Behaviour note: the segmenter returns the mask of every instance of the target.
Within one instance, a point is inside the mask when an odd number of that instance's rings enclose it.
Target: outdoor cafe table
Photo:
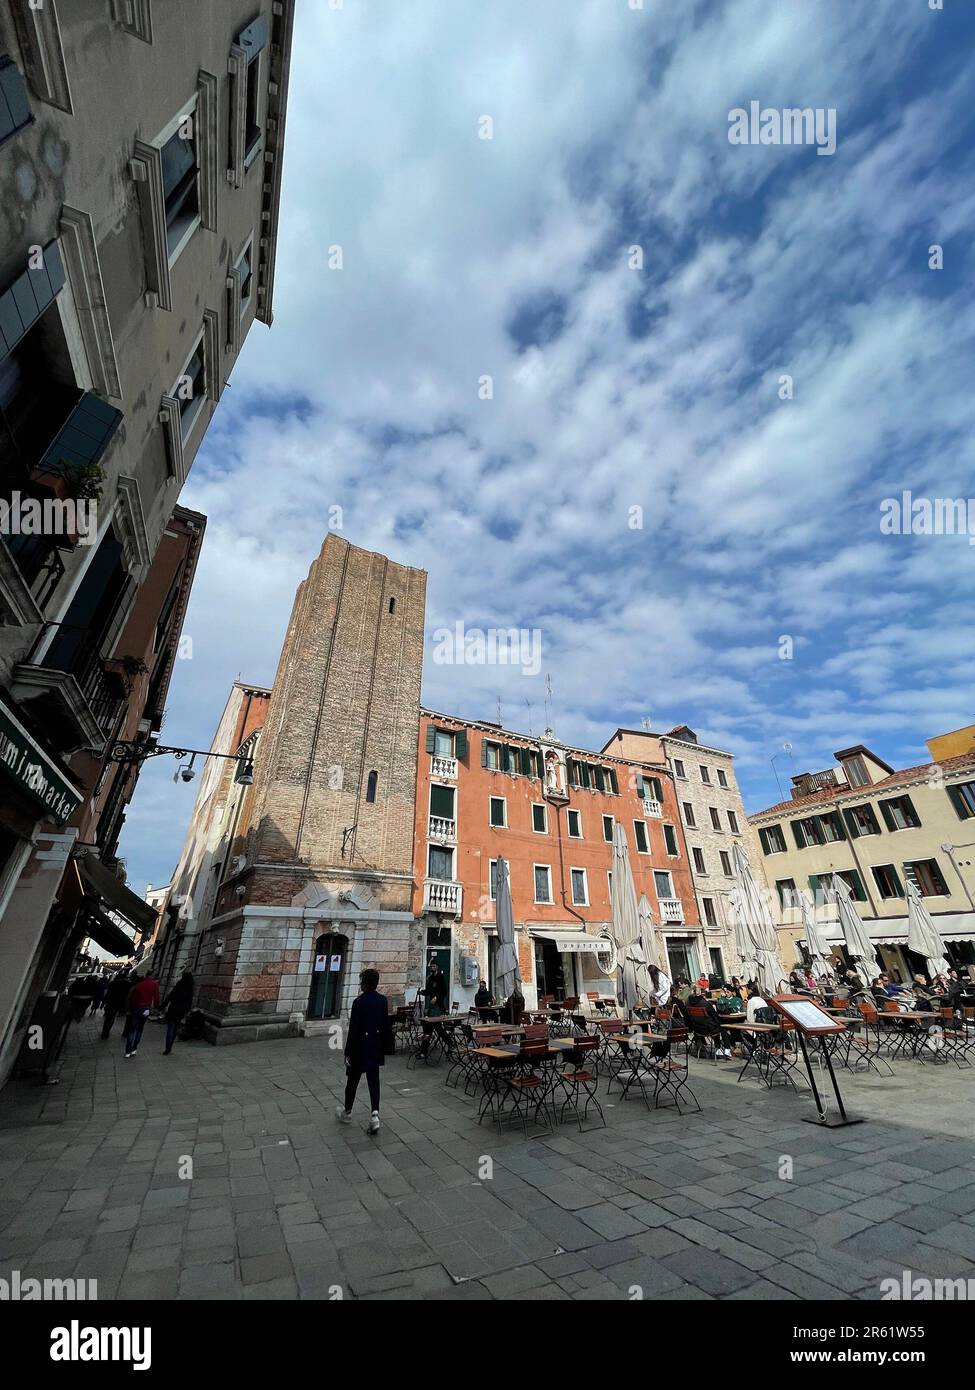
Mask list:
[[[525,1033],[525,1028],[520,1026],[505,1024],[480,1024],[473,1025],[471,1030],[476,1039],[479,1034],[488,1033],[496,1034],[500,1030],[505,1036],[521,1036]]]
[[[754,1059],[758,1071],[766,1085],[771,1089],[774,1075],[778,1075],[795,1087],[795,1082],[791,1074],[797,1063],[790,1057],[788,1048],[783,1047],[781,1056],[777,1056],[771,1046],[771,1035],[783,1033],[782,1025],[778,1023],[746,1023],[721,1024],[732,1031],[755,1034],[755,1044],[737,1078],[739,1083]]]
[[[423,1032],[424,1041],[428,1046],[418,1054],[428,1066],[434,1042],[439,1044],[442,1053],[444,1050],[442,1033],[438,1033],[437,1029],[446,1027],[454,1028],[467,1021],[467,1015],[452,1014],[437,1016],[423,1016],[420,1021]]]
[[[500,1088],[495,1080],[501,1067],[509,1067],[521,1057],[521,1048],[519,1044],[509,1045],[502,1044],[474,1048],[475,1055],[483,1058],[487,1066],[484,1095],[478,1110],[479,1123],[489,1110],[497,1117],[496,1103]],[[546,1053],[533,1055],[532,1061],[546,1066],[549,1073],[540,1104],[546,1103],[554,1085],[553,1071],[555,1065],[573,1045],[571,1040],[554,1040],[549,1042]]]

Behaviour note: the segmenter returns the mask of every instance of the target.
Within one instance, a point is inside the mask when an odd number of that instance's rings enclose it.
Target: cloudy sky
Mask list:
[[[897,766],[926,760],[925,737],[974,721],[973,548],[965,536],[884,536],[880,503],[908,488],[917,497],[965,497],[973,492],[972,226],[975,218],[971,56],[975,9],[967,0],[814,0],[581,0],[345,0],[340,9],[302,0],[296,35],[273,330],[255,325],[181,499],[210,518],[187,624],[194,656],[177,664],[163,738],[207,747],[233,678],[270,682],[294,593],[339,506],[344,537],[429,572],[424,700],[440,710],[495,719],[516,730],[543,727],[548,675],[553,727],[563,740],[597,748],[617,725],[689,723],[703,740],[734,751],[748,811],[773,803],[793,772],[829,766],[833,750],[862,740]],[[173,784],[171,760],[146,766],[121,844],[133,886],[166,882],[178,856],[196,788]],[[818,155],[815,146],[729,144],[729,111],[751,105],[835,109],[836,154]],[[540,630],[541,670],[434,663],[433,632],[455,624]],[[933,244],[943,246],[943,270],[929,268]]]

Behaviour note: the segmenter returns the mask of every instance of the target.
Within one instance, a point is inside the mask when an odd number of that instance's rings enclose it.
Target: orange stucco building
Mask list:
[[[524,994],[531,1005],[542,994],[614,993],[616,977],[609,936],[613,824],[624,825],[638,897],[644,893],[665,937],[672,974],[701,969],[706,957],[672,772],[664,762],[643,763],[563,745],[549,730],[541,738],[517,734],[491,723],[462,720],[423,709],[421,713],[417,775],[413,910],[421,931],[419,946],[427,963],[435,953],[452,984],[451,998],[466,1007],[482,977],[494,985],[495,864],[502,856],[508,863]]]

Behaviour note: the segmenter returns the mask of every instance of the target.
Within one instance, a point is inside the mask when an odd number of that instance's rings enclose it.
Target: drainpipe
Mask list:
[[[583,931],[586,927],[586,919],[571,906],[567,900],[567,892],[565,883],[561,817],[561,808],[557,804],[555,808],[558,843],[560,878],[560,891],[563,909],[582,923]],[[578,969],[574,961],[573,966],[574,981],[576,985]]]

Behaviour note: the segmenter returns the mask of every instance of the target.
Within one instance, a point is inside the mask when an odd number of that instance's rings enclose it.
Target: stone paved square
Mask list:
[[[56,1087],[11,1081],[0,1098],[0,1276],[97,1279],[99,1299],[611,1299],[876,1299],[887,1276],[970,1277],[975,1271],[975,1143],[970,1132],[975,1070],[904,1061],[891,1078],[840,1074],[846,1106],[866,1124],[830,1131],[802,1122],[814,1112],[810,1098],[735,1080],[738,1066],[692,1062],[692,1083],[703,1111],[682,1115],[601,1094],[608,1126],[581,1132],[574,1123],[537,1138],[476,1123],[474,1101],[444,1085],[444,1065],[408,1071],[400,1054],[384,1068],[383,1129],[375,1139],[364,1134],[364,1103],[351,1126],[339,1126],[332,1115],[344,1081],[341,1058],[324,1037],[220,1047],[188,1042],[163,1058],[161,1028],[151,1024],[137,1060],[123,1061],[115,1038],[104,1044],[87,1021],[72,1032]],[[792,1179],[778,1176],[784,1157],[792,1160]]]

